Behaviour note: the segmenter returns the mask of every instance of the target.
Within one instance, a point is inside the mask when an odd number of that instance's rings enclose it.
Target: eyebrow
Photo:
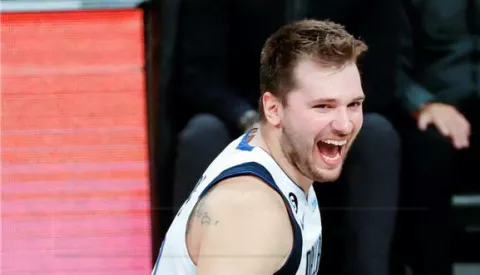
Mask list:
[[[365,96],[363,95],[361,96],[359,96],[353,99],[352,102],[358,101],[362,101],[365,100]]]
[[[319,99],[314,100],[311,102],[315,104],[322,103],[334,103],[338,101],[337,99],[331,98],[321,98]],[[350,101],[352,102],[356,102],[365,100],[365,96],[363,95],[357,97]]]

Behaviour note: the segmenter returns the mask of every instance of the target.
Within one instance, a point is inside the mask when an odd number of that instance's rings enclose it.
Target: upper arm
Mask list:
[[[235,179],[227,185],[220,186],[209,195],[207,202],[212,215],[218,221],[216,226],[206,227],[202,238],[197,267],[197,274],[202,275],[244,274],[259,275],[273,274],[279,269],[291,251],[293,240],[293,235],[288,215],[284,204],[279,195],[272,190],[261,190],[265,188],[271,189],[265,184],[254,178],[259,188],[249,188],[249,182],[253,179],[248,177],[241,177]],[[243,180],[242,184],[237,180]],[[239,182],[237,186],[235,181]]]

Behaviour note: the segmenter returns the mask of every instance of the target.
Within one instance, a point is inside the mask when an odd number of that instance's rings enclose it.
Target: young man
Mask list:
[[[240,274],[317,274],[320,259],[321,239],[321,223],[317,200],[312,185],[314,181],[331,182],[339,177],[344,160],[363,123],[362,103],[364,96],[356,63],[358,57],[367,49],[366,45],[346,32],[342,26],[331,22],[304,20],[284,26],[268,39],[262,51],[260,73],[261,97],[260,108],[261,120],[258,127],[249,131],[228,145],[207,169],[188,199],[181,208],[168,231],[152,274],[197,274],[201,275]]]

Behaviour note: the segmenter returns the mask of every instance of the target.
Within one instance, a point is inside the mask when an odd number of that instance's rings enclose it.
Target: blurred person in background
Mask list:
[[[403,139],[405,177],[402,181],[401,204],[405,210],[400,213],[402,243],[406,255],[415,275],[452,275],[451,234],[451,197],[453,191],[470,182],[471,186],[480,191],[477,178],[475,184],[468,177],[473,176],[480,162],[480,38],[480,0],[403,0],[407,17],[410,27],[404,38],[404,49],[398,74],[398,85],[397,94],[401,106],[397,124]]]
[[[389,258],[396,211],[400,160],[400,145],[399,138],[389,121],[379,114],[387,111],[394,98],[394,71],[398,1],[365,1],[322,1],[234,0],[181,0],[178,50],[180,82],[177,98],[183,114],[187,112],[193,114],[179,135],[174,188],[174,204],[178,208],[188,196],[204,170],[215,157],[232,139],[251,127],[258,119],[259,80],[258,59],[263,43],[268,35],[287,22],[307,17],[323,20],[328,19],[346,26],[348,31],[365,39],[370,48],[360,65],[366,95],[364,124],[347,160],[341,177],[335,184],[323,184],[316,187],[322,209],[323,233],[322,263],[319,274],[384,275],[389,274]]]

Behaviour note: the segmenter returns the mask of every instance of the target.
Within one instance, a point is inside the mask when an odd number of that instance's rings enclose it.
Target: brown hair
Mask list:
[[[345,30],[343,26],[329,21],[307,20],[302,20],[284,26],[277,31],[268,38],[261,52],[260,79],[260,87],[261,95],[259,103],[259,114],[263,120],[265,117],[262,101],[262,97],[265,92],[270,92],[282,100],[283,105],[286,103],[285,99],[288,92],[294,88],[293,69],[300,60],[306,58],[314,60],[325,66],[335,66],[340,67],[350,62],[357,62],[358,58],[367,50],[366,44],[362,41],[356,39]]]

